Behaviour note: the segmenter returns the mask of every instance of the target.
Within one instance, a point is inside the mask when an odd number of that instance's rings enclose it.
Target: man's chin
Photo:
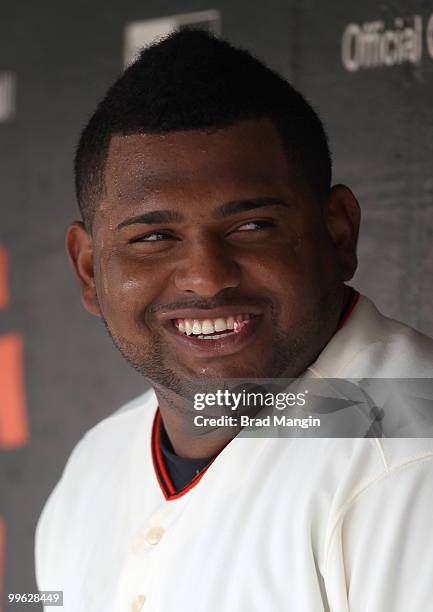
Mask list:
[[[237,363],[217,364],[201,364],[198,366],[185,366],[174,370],[177,379],[183,380],[189,385],[202,385],[221,382],[237,379],[247,379],[276,378],[286,376],[286,369],[273,367],[276,363],[257,363],[258,359],[254,364]]]

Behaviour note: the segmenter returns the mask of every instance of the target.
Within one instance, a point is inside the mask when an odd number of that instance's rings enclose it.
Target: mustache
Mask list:
[[[259,306],[268,307],[274,311],[274,303],[268,296],[247,294],[243,293],[235,293],[225,294],[221,293],[211,298],[206,299],[199,296],[183,297],[175,300],[164,302],[156,302],[146,307],[147,315],[152,316],[166,311],[193,308],[206,310],[215,309],[222,306],[232,306],[249,304],[253,304]]]

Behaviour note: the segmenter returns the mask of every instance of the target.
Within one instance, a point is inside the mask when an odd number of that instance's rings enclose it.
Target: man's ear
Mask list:
[[[351,190],[343,185],[339,184],[332,187],[329,197],[325,205],[324,212],[325,220],[329,234],[334,244],[341,267],[344,281],[350,280],[353,276],[357,267],[357,259],[356,250],[358,238],[360,221],[360,208],[357,200]]]
[[[93,239],[86,230],[84,224],[79,221],[75,221],[68,226],[65,239],[66,252],[73,267],[81,288],[81,300],[83,305],[87,311],[96,316],[100,316],[101,313],[97,296],[94,276],[93,255]]]

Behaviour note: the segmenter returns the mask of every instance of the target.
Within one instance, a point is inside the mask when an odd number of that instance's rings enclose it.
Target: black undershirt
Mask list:
[[[211,461],[213,457],[205,458],[186,458],[177,456],[175,453],[164,426],[163,420],[161,417],[160,428],[160,435],[159,444],[163,457],[166,469],[177,492],[189,484],[195,475],[199,472]]]
[[[177,492],[178,492],[191,482],[195,475],[201,471],[213,458],[217,453],[211,457],[203,458],[188,458],[180,457],[175,454],[174,450],[164,426],[163,420],[161,417],[159,446],[162,453],[166,469]],[[355,294],[353,288],[347,287],[348,290],[346,294],[340,318],[340,323],[343,319],[350,306]]]

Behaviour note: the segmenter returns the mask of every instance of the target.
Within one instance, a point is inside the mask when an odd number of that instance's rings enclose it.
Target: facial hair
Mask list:
[[[338,296],[340,288],[332,287],[309,312],[305,312],[302,323],[296,329],[284,330],[279,324],[278,309],[270,298],[261,298],[261,302],[266,304],[272,324],[273,331],[271,339],[272,345],[272,354],[266,362],[247,372],[236,374],[236,378],[258,379],[263,378],[273,379],[295,377],[302,373],[311,362],[316,358],[317,354],[311,354],[311,348],[316,338],[323,335],[322,329],[329,329],[330,321],[336,320],[340,308]],[[110,327],[105,318],[101,315],[101,319],[114,344],[126,361],[155,387],[161,391],[190,401],[196,393],[206,393],[224,383],[212,380],[205,376],[190,378],[180,375],[167,364],[167,349],[160,335],[154,333],[150,346],[144,354],[142,347],[116,334]],[[221,305],[221,300],[208,301],[207,308]],[[166,307],[153,307],[153,313]],[[197,306],[199,302],[193,303],[189,302],[188,306]],[[228,303],[227,298],[223,303]]]

